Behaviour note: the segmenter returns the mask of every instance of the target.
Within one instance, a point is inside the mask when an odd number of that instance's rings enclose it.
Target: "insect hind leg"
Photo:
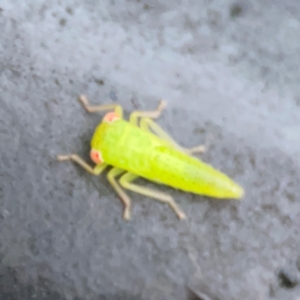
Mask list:
[[[189,148],[185,148],[181,146],[168,134],[157,124],[152,120],[149,118],[142,118],[140,123],[140,127],[145,130],[147,131],[154,132],[157,136],[171,144],[171,145],[177,149],[182,151],[188,154],[200,153],[204,153],[207,147],[207,145],[199,145],[195,147]]]
[[[99,105],[90,105],[88,98],[84,95],[80,95],[78,98],[79,102],[80,102],[87,112],[91,113],[98,112],[102,112],[112,110],[114,110],[121,119],[123,118],[123,110],[121,106],[115,103]]]
[[[120,179],[120,183],[124,188],[143,195],[156,199],[158,201],[168,204],[174,211],[180,220],[182,220],[186,218],[185,214],[180,208],[170,195],[138,185],[131,183],[134,180],[139,176],[137,176],[131,173],[127,172]]]

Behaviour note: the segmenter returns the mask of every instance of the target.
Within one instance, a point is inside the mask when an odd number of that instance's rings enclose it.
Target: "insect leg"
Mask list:
[[[91,113],[96,112],[101,112],[105,111],[114,110],[118,115],[121,119],[123,116],[123,110],[121,106],[117,104],[111,103],[112,104],[96,105],[90,105],[89,102],[88,98],[84,95],[80,95],[78,98],[82,105],[86,110],[86,111]]]
[[[185,214],[179,207],[170,195],[154,190],[134,184],[130,183],[134,180],[139,176],[137,176],[131,173],[127,172],[122,176],[120,180],[120,184],[126,189],[130,190],[155,199],[159,201],[163,202],[169,205],[174,211],[177,214],[178,218],[182,220],[186,218]]]
[[[58,161],[64,161],[71,160],[75,162],[83,168],[88,172],[93,175],[100,175],[100,173],[108,166],[105,164],[106,163],[97,165],[93,168],[88,164],[81,158],[78,155],[74,154],[71,154],[67,155],[58,155],[57,158]]]
[[[116,181],[115,177],[125,172],[124,170],[117,168],[112,168],[108,173],[108,179],[111,184],[120,197],[125,206],[123,217],[126,220],[130,220],[131,201],[127,194],[124,191],[118,184]]]
[[[166,101],[162,100],[155,111],[135,111],[131,113],[129,121],[131,123],[134,125],[138,125],[137,118],[139,117],[143,117],[154,118],[152,119],[158,118],[161,114],[163,110],[166,106]]]
[[[152,130],[154,133],[162,139],[168,142],[176,148],[188,154],[200,153],[204,153],[207,146],[208,145],[200,145],[189,149],[182,147],[168,134],[157,124],[152,120],[149,118],[141,118],[141,120],[140,127],[145,130],[150,131]]]

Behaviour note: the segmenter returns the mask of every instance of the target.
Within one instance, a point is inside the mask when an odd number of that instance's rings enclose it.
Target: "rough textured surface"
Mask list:
[[[0,299],[167,299],[186,299],[186,284],[197,286],[201,282],[224,299],[299,299],[299,274],[300,218],[299,191],[300,179],[299,146],[300,110],[300,44],[299,40],[300,14],[298,0],[240,1],[215,0],[155,1],[97,1],[55,0],[23,1],[1,0],[0,5],[0,154],[1,158],[0,177],[0,260]],[[86,93],[95,104],[118,100],[126,110],[155,108],[160,97],[167,98],[169,105],[159,122],[183,145],[190,146],[203,142],[208,132],[214,135],[213,145],[202,158],[231,176],[245,187],[247,194],[242,202],[225,202],[197,197],[167,188],[161,188],[172,194],[190,218],[187,222],[179,222],[172,211],[159,203],[133,194],[133,220],[126,224],[122,219],[122,205],[104,176],[94,178],[72,163],[55,162],[55,154],[75,152],[87,158],[90,137],[100,116],[86,114],[75,99],[78,93]],[[296,282],[291,286],[281,279],[283,275]]]

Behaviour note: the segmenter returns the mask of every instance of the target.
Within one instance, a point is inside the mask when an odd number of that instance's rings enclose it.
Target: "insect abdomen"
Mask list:
[[[175,149],[164,146],[160,146],[155,149],[151,157],[152,175],[154,176],[152,179],[181,190],[198,194],[219,198],[241,198],[243,194],[243,189],[229,178],[228,176],[220,172],[209,165],[194,157],[189,156]]]

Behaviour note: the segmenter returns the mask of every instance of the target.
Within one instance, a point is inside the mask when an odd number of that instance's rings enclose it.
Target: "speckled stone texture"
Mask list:
[[[223,0],[141,1],[11,0],[1,0],[0,5],[0,251],[0,299],[94,300],[101,299],[185,300],[187,285],[196,289],[203,284],[223,300],[299,299],[300,211],[300,8],[298,0],[233,1]],[[202,159],[228,174],[245,187],[247,195],[242,202],[214,200],[183,193],[163,186],[157,188],[171,194],[190,218],[181,223],[169,208],[155,201],[130,193],[133,200],[132,222],[124,222],[122,218],[122,204],[109,184],[105,175],[94,177],[70,162],[60,163],[55,160],[56,154],[75,152],[88,160],[89,140],[100,117],[86,113],[75,98],[81,93],[87,94],[93,103],[118,102],[124,106],[126,114],[135,109],[154,109],[160,98],[168,99],[168,107],[158,122],[185,147],[203,143],[208,133],[213,135],[212,145]],[[140,180],[141,184],[153,187],[157,185]]]

